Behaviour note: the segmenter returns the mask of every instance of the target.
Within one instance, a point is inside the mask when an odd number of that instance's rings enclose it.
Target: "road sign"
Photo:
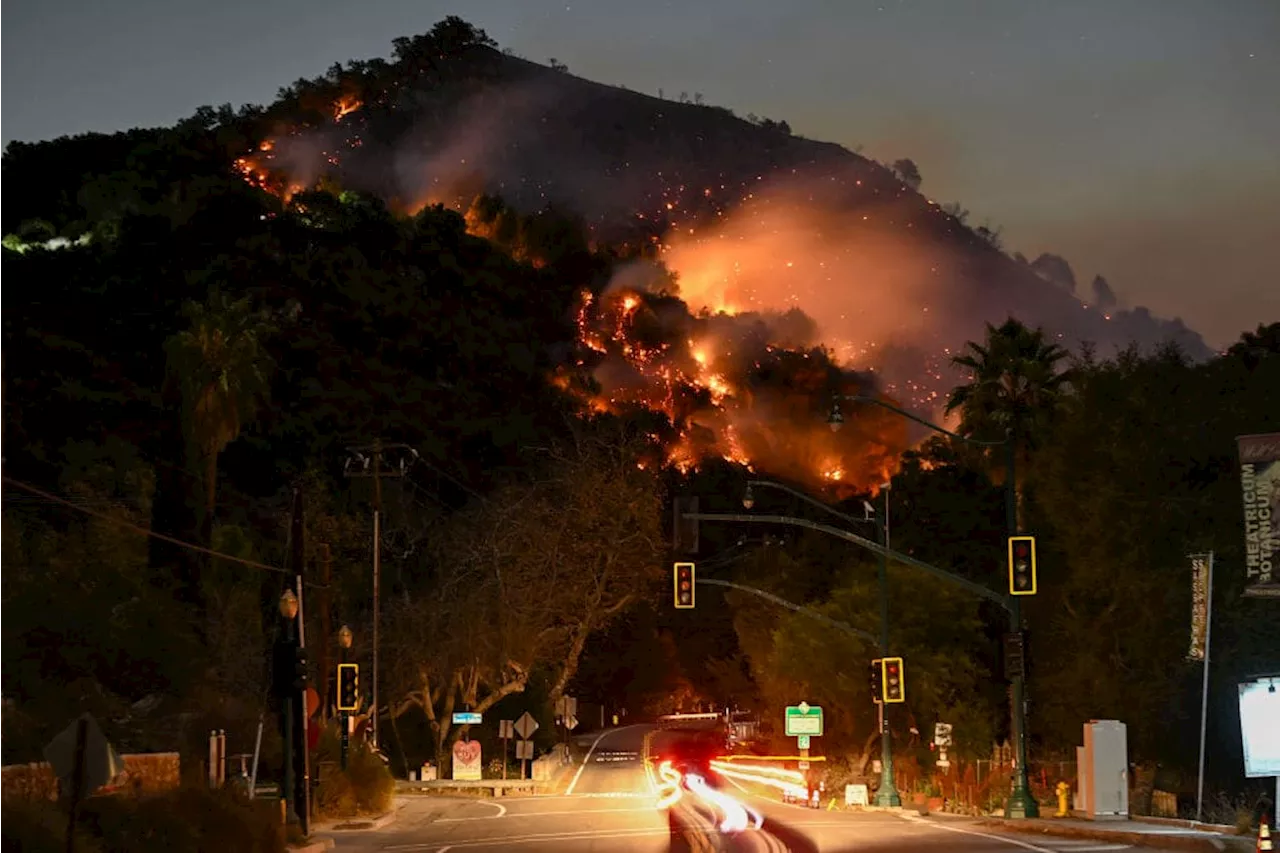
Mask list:
[[[576,728],[579,724],[579,720],[574,716],[570,716],[565,720],[565,725],[567,729],[572,730]]]
[[[935,723],[934,740],[935,744],[941,751],[952,744],[952,725],[948,723],[940,722]]]
[[[513,721],[509,720],[501,720],[499,726],[499,739],[514,739],[514,728]]]
[[[528,740],[538,730],[539,725],[533,717],[526,711],[514,724],[514,729],[521,739]]]
[[[803,760],[798,762],[798,769],[803,771],[804,770],[808,770],[810,766],[810,762]]]
[[[482,723],[482,714],[474,712],[454,712],[452,715],[452,724],[457,725],[478,725]]]
[[[570,717],[576,715],[577,705],[577,701],[576,697],[565,695],[558,700],[556,708],[556,714],[562,718]]]
[[[516,743],[516,760],[531,760],[534,758],[533,751],[533,742],[530,740],[518,740]]]
[[[804,702],[796,706],[787,706],[785,710],[785,736],[798,736],[802,735],[817,736],[823,736],[823,715],[822,708],[818,706],[811,706]]]
[[[806,734],[798,736],[798,742],[797,747],[801,750],[806,750],[810,748],[811,744],[811,735]]]

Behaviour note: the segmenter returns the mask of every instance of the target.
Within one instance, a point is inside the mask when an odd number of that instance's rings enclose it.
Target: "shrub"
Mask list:
[[[67,814],[54,803],[46,801],[5,801],[0,819],[0,847],[5,851],[19,851],[23,853],[64,853],[66,845]],[[100,841],[81,829],[77,832],[76,849],[80,853],[100,853],[104,849]]]
[[[382,814],[390,809],[395,792],[395,780],[382,759],[362,744],[350,744],[348,766],[345,772],[339,770],[340,748],[337,735],[331,730],[322,735],[317,758],[326,765],[316,792],[316,809],[322,815],[328,817],[350,817],[359,814]]]
[[[232,850],[242,853],[283,853],[284,833],[277,802],[264,800],[252,801],[232,791],[213,791],[200,787],[186,787],[165,794],[138,798],[119,796],[93,798],[84,804],[82,821],[86,829],[101,840],[102,849],[111,853],[143,853],[180,850],[198,853]]]

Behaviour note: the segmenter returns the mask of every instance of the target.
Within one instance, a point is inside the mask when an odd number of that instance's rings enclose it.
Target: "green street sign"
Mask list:
[[[785,736],[823,736],[823,715],[821,707],[811,706],[803,702],[796,706],[787,706],[785,710]]]
[[[811,735],[799,735],[797,739],[798,743],[797,744],[798,749],[803,750],[808,750],[811,746]]]

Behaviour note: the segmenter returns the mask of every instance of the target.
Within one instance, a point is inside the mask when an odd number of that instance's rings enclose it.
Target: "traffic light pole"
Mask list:
[[[882,807],[901,807],[901,798],[895,784],[892,749],[892,738],[883,697],[878,704],[881,741],[881,781],[875,797],[875,805]],[[884,547],[879,554],[878,576],[880,615],[880,649],[882,657],[889,656],[889,602],[887,572],[889,547],[887,518],[876,523]],[[886,510],[889,498],[886,491]]]
[[[1016,754],[1010,794],[1005,810],[1005,818],[1035,818],[1039,816],[1038,803],[1031,793],[1027,769],[1026,705],[1025,692],[1025,652],[1011,675],[1012,725]],[[1008,537],[1019,535],[1016,483],[1016,444],[1011,433],[1006,436],[1006,483],[1005,496]],[[1018,596],[1008,595],[1006,604],[1011,632],[1018,635],[1022,629],[1020,602]]]
[[[345,710],[339,710],[340,734],[340,768],[344,773],[348,767],[349,741],[349,712]],[[338,683],[335,685],[339,704],[344,704],[341,679],[338,679]],[[347,664],[347,650],[344,645],[340,650],[340,664]]]
[[[783,492],[850,523],[871,523],[875,526],[882,548],[879,552],[878,579],[878,592],[880,616],[880,632],[876,641],[882,657],[889,656],[890,633],[889,598],[887,574],[889,547],[889,492],[885,489],[885,510],[882,518],[875,516],[869,508],[866,518],[860,519],[843,513],[799,491],[779,483],[766,480],[750,480],[747,485],[748,490],[744,496],[744,507],[750,509],[754,504],[751,488],[756,487],[775,489]],[[887,724],[887,715],[882,701],[878,701],[878,724],[881,737],[881,783],[876,793],[875,804],[882,807],[897,807],[901,805],[901,799],[894,777],[891,730]]]

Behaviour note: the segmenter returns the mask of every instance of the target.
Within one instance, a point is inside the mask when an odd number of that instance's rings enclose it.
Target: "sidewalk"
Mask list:
[[[1048,818],[1015,820],[999,818],[982,818],[975,820],[977,824],[1013,832],[1105,841],[1141,846],[1207,851],[1220,851],[1253,850],[1252,840],[1239,836],[1176,825],[1151,823],[1140,820],[1111,820],[1097,821],[1075,818]]]

